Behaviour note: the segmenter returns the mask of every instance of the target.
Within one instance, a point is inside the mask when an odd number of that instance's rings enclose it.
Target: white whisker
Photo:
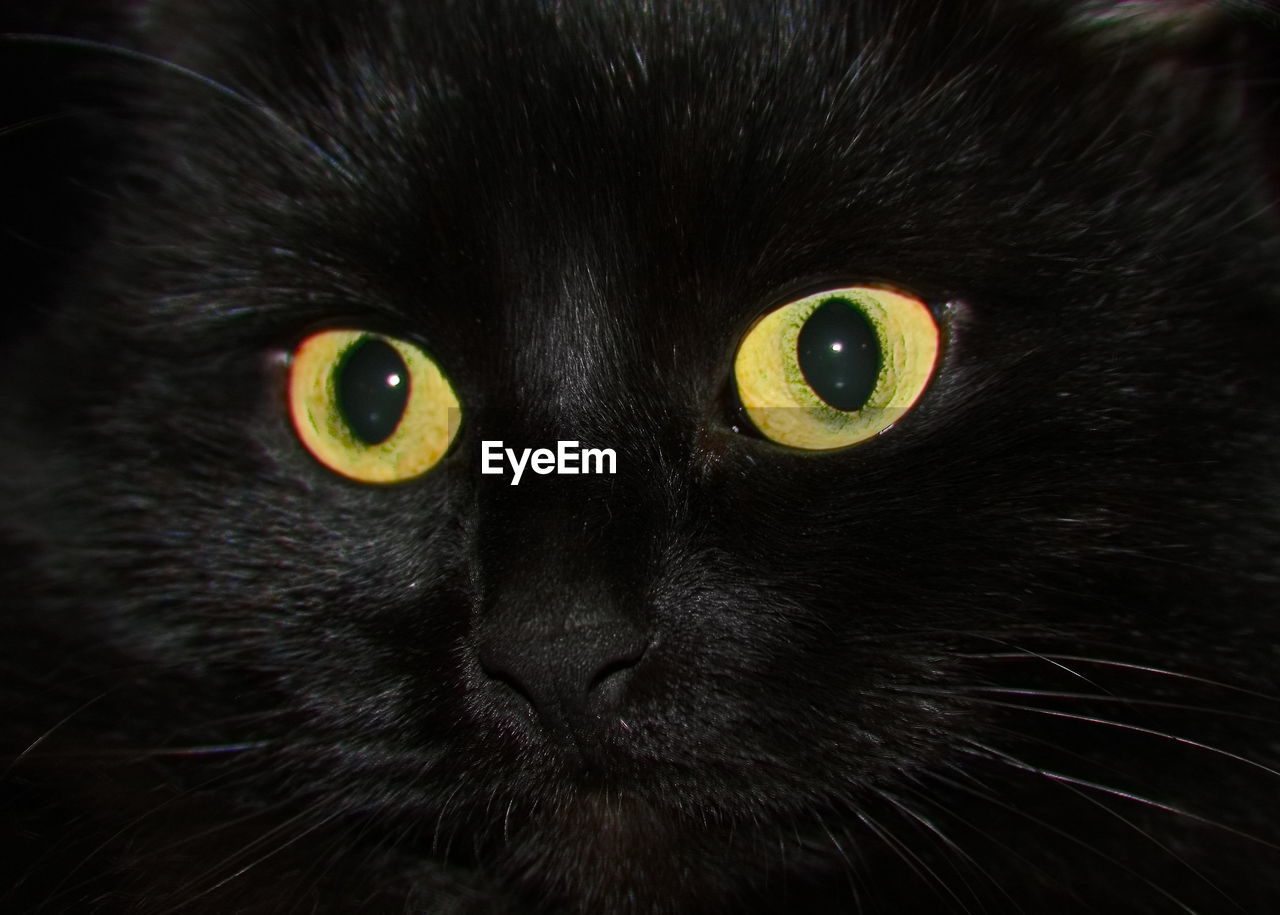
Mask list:
[[[956,657],[986,660],[1041,660],[1052,663],[1059,661],[1097,665],[1137,672],[1154,674],[1165,677],[1183,680],[1248,695],[1270,702],[1280,702],[1280,697],[1259,692],[1243,687],[1194,675],[1162,668],[1109,659],[1075,655],[1012,653],[977,653],[957,654]]]
[[[1236,900],[1173,849],[1158,839],[1150,832],[1079,788],[1063,783],[1063,786],[1081,799],[1093,805],[1122,822],[1179,863],[1217,893],[1236,910],[1245,911]]]
[[[12,43],[26,43],[49,47],[62,47],[108,54],[122,59],[154,66],[182,76],[206,87],[241,106],[257,113],[283,132],[299,142],[349,182],[355,184],[355,178],[341,163],[317,143],[290,124],[277,112],[257,99],[240,92],[213,78],[180,64],[135,49],[96,40],[68,36],[28,33],[0,33],[0,40]]]
[[[1200,706],[1162,700],[1123,696],[1110,693],[1103,695],[1031,688],[1000,687],[977,684],[962,684],[946,688],[924,687],[885,687],[883,690],[944,697],[967,696],[979,693],[1100,702],[1186,711],[1280,725],[1280,720],[1257,715],[1206,706]]]
[[[1178,744],[1205,751],[1255,768],[1280,778],[1280,771],[1256,761],[1217,747],[1174,734],[1114,720],[1027,705],[973,697],[969,697],[969,701],[992,706],[1114,728],[1170,741]]]
[[[0,781],[5,780],[21,762],[29,757],[54,733],[74,718],[110,694],[114,690],[108,690],[87,701],[67,715],[38,737],[13,759],[3,773],[0,773]]]
[[[1261,838],[1179,807],[1134,793],[1039,767],[1024,761],[970,738],[961,738],[976,750],[959,749],[989,759],[993,759],[1015,768],[1056,781],[1094,790],[1184,818],[1212,827],[1275,850],[1280,851],[1280,846]]]
[[[283,842],[227,876],[203,889],[166,911],[171,913],[180,911],[258,866],[337,818],[338,810],[330,811]],[[295,826],[310,816],[316,808],[309,808],[284,821],[216,864],[195,877],[190,883],[195,883],[229,865],[233,866],[235,861],[266,843],[283,831]]]
[[[854,814],[918,876],[951,898],[963,912],[973,911],[932,867],[881,824],[863,810],[857,810]]]

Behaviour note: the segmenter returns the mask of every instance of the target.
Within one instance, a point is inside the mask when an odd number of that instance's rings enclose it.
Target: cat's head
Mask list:
[[[1191,702],[1177,678],[1265,675],[1252,632],[1274,632],[1279,246],[1254,130],[1218,115],[1219,93],[1152,69],[1140,41],[1099,42],[1055,6],[1029,3],[406,4],[159,4],[139,46],[172,64],[113,63],[131,107],[103,235],[41,339],[18,363],[29,384],[12,425],[9,540],[22,552],[45,627],[72,610],[87,679],[111,693],[82,718],[119,746],[240,745],[242,750],[186,764],[245,802],[295,803],[305,824],[345,816],[367,835],[493,867],[533,892],[619,906],[647,880],[670,904],[752,886],[772,869],[821,871],[848,854],[902,869],[941,853],[918,835],[949,815],[992,823],[1015,843],[1063,844],[1055,829],[1109,843],[1038,808],[1047,771],[1131,793],[1150,759],[1167,759],[1171,784],[1211,762],[1185,744],[1246,739],[1223,724],[1169,726],[1178,740],[1136,739],[1134,716],[1107,728],[1078,694]],[[790,420],[844,428],[858,411],[791,408],[776,428],[750,407],[746,343],[774,313],[862,297],[881,374],[902,374],[918,337],[936,340],[914,395],[858,440],[794,440]],[[305,437],[350,433],[338,410],[353,339],[410,379],[410,405],[438,371],[457,402],[429,460],[373,481]],[[518,452],[570,443],[614,452],[616,473],[481,473],[492,441]],[[300,354],[333,331],[364,331],[319,353],[306,376]],[[1127,768],[1099,777],[1099,759],[1128,739]],[[1248,803],[1221,816],[1247,831]],[[421,443],[393,436],[397,463]],[[76,701],[83,687],[60,681],[51,691]]]

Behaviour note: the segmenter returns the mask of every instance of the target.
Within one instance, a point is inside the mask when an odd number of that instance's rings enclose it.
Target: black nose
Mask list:
[[[594,726],[618,714],[630,680],[649,643],[646,637],[628,621],[615,618],[605,622],[596,622],[553,633],[526,626],[499,629],[486,634],[478,648],[478,658],[485,674],[523,698],[535,710],[546,731],[576,743]]]

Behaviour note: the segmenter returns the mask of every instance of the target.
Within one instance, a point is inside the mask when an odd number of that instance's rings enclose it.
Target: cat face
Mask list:
[[[446,900],[573,911],[705,911],[799,900],[830,910],[1048,907],[1121,901],[1135,909],[1274,900],[1274,756],[1277,394],[1277,234],[1249,126],[1215,122],[1217,99],[1069,29],[1060,11],[1006,3],[683,6],[216,3],[158,5],[138,42],[170,65],[117,61],[112,78],[132,108],[100,237],[45,329],[13,357],[5,538],[17,559],[7,658],[24,710],[5,733],[18,750],[68,715],[43,748],[74,758],[70,766],[23,759],[44,823],[70,804],[109,851],[87,869],[134,904],[281,904],[301,893],[444,910]],[[740,354],[762,319],[813,295],[814,308],[852,290],[897,295],[937,343],[912,401],[856,444],[810,448],[781,437],[748,404]],[[305,346],[335,331],[355,331],[425,392],[418,365],[432,365],[450,390],[443,436],[424,467],[372,483],[298,433]],[[614,452],[616,473],[483,474],[486,441],[519,451],[573,443]],[[344,342],[318,361],[318,411],[347,360]],[[885,335],[877,371],[909,375],[892,351]],[[74,864],[87,855],[66,839],[55,845]]]

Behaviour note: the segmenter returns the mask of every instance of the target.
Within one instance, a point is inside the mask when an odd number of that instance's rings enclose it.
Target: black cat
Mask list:
[[[1275,201],[1273,21],[1263,6],[970,0],[729,1],[156,0],[7,15],[8,132],[0,137],[12,321],[3,361],[0,661],[0,910],[19,912],[1275,912],[1280,904],[1280,240]]]

